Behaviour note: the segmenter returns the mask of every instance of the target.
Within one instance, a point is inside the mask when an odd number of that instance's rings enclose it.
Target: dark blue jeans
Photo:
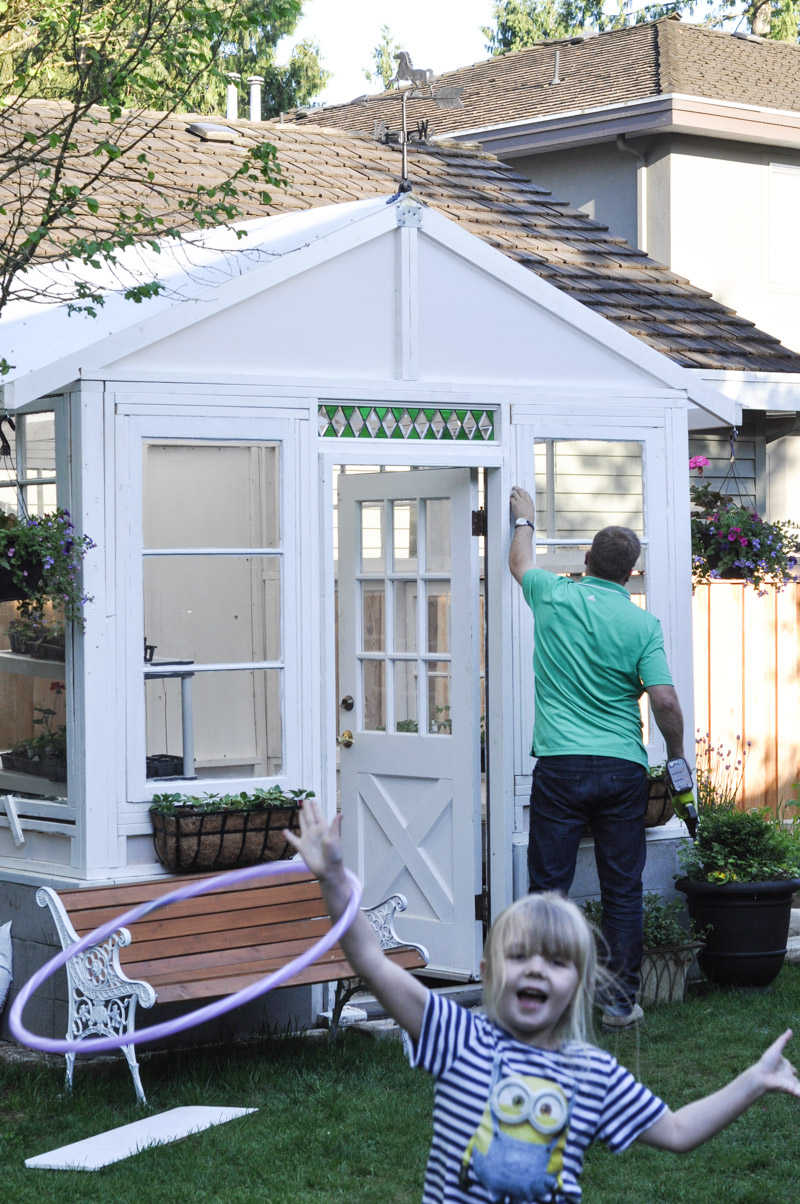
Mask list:
[[[567,894],[574,878],[578,846],[585,826],[589,826],[594,840],[603,911],[602,932],[610,950],[610,968],[620,987],[616,997],[603,1000],[604,1010],[624,1015],[631,1010],[638,987],[642,948],[642,877],[646,853],[644,819],[647,806],[647,770],[635,762],[607,756],[541,756],[534,767],[531,796],[528,859],[530,891],[559,890]]]

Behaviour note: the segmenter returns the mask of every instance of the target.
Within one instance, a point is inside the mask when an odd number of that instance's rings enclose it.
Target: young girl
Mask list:
[[[479,1201],[507,1204],[570,1204],[581,1199],[580,1177],[584,1152],[593,1141],[602,1140],[616,1153],[637,1140],[654,1147],[679,1152],[692,1150],[717,1133],[769,1091],[800,1095],[796,1072],[782,1053],[793,1032],[786,1030],[755,1063],[722,1089],[673,1112],[608,1054],[586,1042],[597,972],[594,934],[580,909],[558,894],[522,897],[497,918],[488,936],[482,968],[485,1015],[475,1014],[428,990],[421,981],[385,957],[366,918],[360,912],[341,942],[352,967],[411,1040],[411,1063],[429,1071],[436,1080],[433,1141],[426,1172],[423,1204],[474,1204]],[[315,800],[308,800],[301,811],[299,838],[285,834],[319,880],[332,919],[340,917],[351,894],[342,859],[339,815],[329,826]]]

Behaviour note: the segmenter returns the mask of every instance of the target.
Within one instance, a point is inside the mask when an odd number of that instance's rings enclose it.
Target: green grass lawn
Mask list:
[[[7,1204],[241,1204],[419,1204],[429,1140],[432,1087],[426,1075],[408,1069],[399,1043],[349,1032],[332,1048],[322,1041],[284,1038],[208,1050],[142,1057],[143,1080],[152,1112],[191,1104],[256,1107],[259,1112],[179,1142],[142,1153],[96,1173],[26,1170],[23,1159],[140,1118],[125,1060],[93,1065],[77,1062],[73,1097],[63,1095],[63,1062],[41,1066],[0,1063],[0,1199]],[[704,1148],[682,1158],[636,1146],[618,1158],[600,1147],[590,1151],[583,1179],[585,1204],[795,1204],[799,1143],[800,1101],[769,1096]],[[788,966],[766,993],[724,992],[705,986],[691,987],[687,1003],[650,1009],[642,1032],[602,1038],[607,1048],[673,1107],[715,1089],[758,1056],[764,1047],[800,1014],[800,970]],[[800,1064],[800,1023],[794,1059]]]

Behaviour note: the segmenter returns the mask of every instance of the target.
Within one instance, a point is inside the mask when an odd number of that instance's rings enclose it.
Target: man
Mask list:
[[[669,759],[683,757],[683,717],[666,661],[660,623],[652,614],[634,605],[625,587],[640,553],[639,538],[625,527],[607,527],[597,533],[585,557],[586,573],[579,582],[534,567],[533,546],[535,510],[531,494],[515,486],[509,503],[515,524],[508,564],[534,614],[535,717],[532,753],[536,758],[531,795],[528,859],[530,891],[557,889],[567,893],[573,880],[579,843],[585,826],[592,828],[603,909],[602,927],[618,989],[604,1001],[603,1027],[617,1030],[636,1024],[643,1014],[635,999],[642,948],[642,877],[646,853],[644,819],[647,803],[647,756],[643,744],[639,698],[646,690],[654,719],[664,737]]]

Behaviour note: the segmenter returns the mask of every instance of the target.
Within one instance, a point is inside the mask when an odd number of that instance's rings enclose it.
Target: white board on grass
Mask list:
[[[154,1146],[166,1144],[257,1110],[250,1108],[228,1108],[204,1106],[187,1106],[166,1111],[25,1160],[25,1167],[68,1170],[96,1170]]]

